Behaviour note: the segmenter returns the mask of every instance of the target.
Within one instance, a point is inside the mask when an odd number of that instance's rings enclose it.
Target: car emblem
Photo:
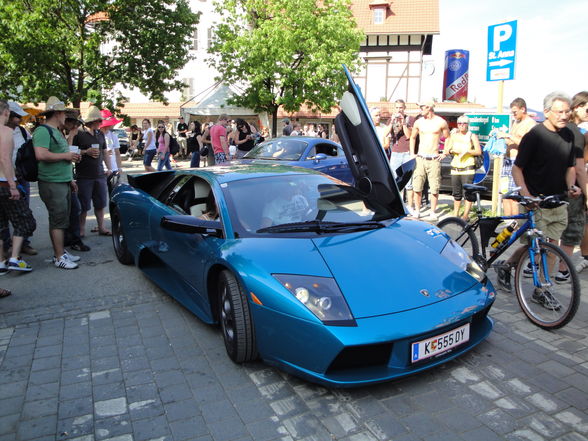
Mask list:
[[[430,295],[428,291],[429,290],[423,289],[421,290],[420,291],[420,292],[423,296],[428,297],[430,297]]]

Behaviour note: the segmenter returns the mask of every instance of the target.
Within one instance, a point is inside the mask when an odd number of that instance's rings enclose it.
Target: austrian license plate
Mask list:
[[[421,361],[446,351],[454,347],[461,345],[469,340],[470,327],[469,323],[467,324],[443,334],[417,342],[412,344],[412,355],[411,360],[413,363]]]

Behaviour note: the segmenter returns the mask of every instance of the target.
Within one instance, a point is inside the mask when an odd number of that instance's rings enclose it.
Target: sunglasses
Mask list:
[[[159,129],[163,129],[166,127],[164,126],[158,126]]]

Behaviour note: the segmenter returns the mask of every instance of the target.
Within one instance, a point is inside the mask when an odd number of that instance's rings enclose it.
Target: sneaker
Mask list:
[[[558,272],[555,277],[555,281],[558,283],[565,283],[569,282],[570,278],[570,272],[568,271],[558,271]]]
[[[580,262],[577,265],[575,269],[576,269],[577,273],[579,273],[586,268],[588,268],[588,259],[584,258],[582,258]]]
[[[504,261],[498,261],[494,264],[494,268],[497,274],[497,280],[499,287],[508,292],[512,291],[511,278],[511,266]]]
[[[81,242],[71,244],[70,247],[72,250],[80,252],[86,252],[91,250],[91,248],[82,242],[80,241]]]
[[[8,273],[8,269],[6,263],[6,261],[1,261],[0,264],[0,276],[4,275]]]
[[[533,272],[531,263],[529,262],[526,267],[523,271],[523,276],[526,278],[532,278],[533,276]]]
[[[53,261],[54,265],[58,268],[65,269],[74,269],[78,268],[78,264],[71,261],[66,257],[66,253],[59,258],[53,257]]]
[[[28,255],[37,255],[38,253],[38,251],[28,244],[24,244],[21,249],[21,253]]]
[[[536,288],[531,298],[532,301],[539,304],[545,308],[551,310],[557,311],[561,309],[561,305],[553,296],[548,290],[543,291],[543,292]]]
[[[32,271],[32,267],[23,260],[19,258],[10,258],[8,262],[7,269],[11,271],[17,271],[28,272]]]
[[[437,213],[431,212],[428,217],[432,222],[437,222],[439,219],[439,215]]]
[[[78,256],[73,255],[68,252],[65,250],[64,249],[64,254],[63,256],[73,263],[78,262],[81,258]]]

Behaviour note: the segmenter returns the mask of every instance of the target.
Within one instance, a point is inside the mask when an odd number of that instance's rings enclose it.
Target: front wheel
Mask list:
[[[580,300],[580,285],[577,273],[570,259],[559,247],[547,242],[540,242],[537,250],[528,249],[521,256],[516,266],[514,279],[516,295],[521,308],[530,321],[543,329],[556,329],[565,326],[575,316]],[[558,275],[560,271],[569,274],[568,280],[562,280]],[[534,258],[535,268],[531,263],[531,254]],[[537,285],[534,281],[533,274],[536,273]]]
[[[471,228],[467,228],[469,224],[459,217],[449,217],[438,222],[437,227],[446,233],[465,250],[470,257],[478,256],[479,252],[479,244],[475,235]]]
[[[113,245],[116,256],[120,263],[126,265],[130,265],[134,263],[133,255],[128,250],[125,237],[121,223],[120,215],[116,206],[112,206],[110,211],[111,217]]]
[[[254,329],[249,309],[249,305],[246,295],[231,272],[225,270],[220,273],[218,286],[219,304],[219,317],[226,350],[230,358],[236,363],[241,363],[253,360],[257,358],[257,351],[255,339]]]

